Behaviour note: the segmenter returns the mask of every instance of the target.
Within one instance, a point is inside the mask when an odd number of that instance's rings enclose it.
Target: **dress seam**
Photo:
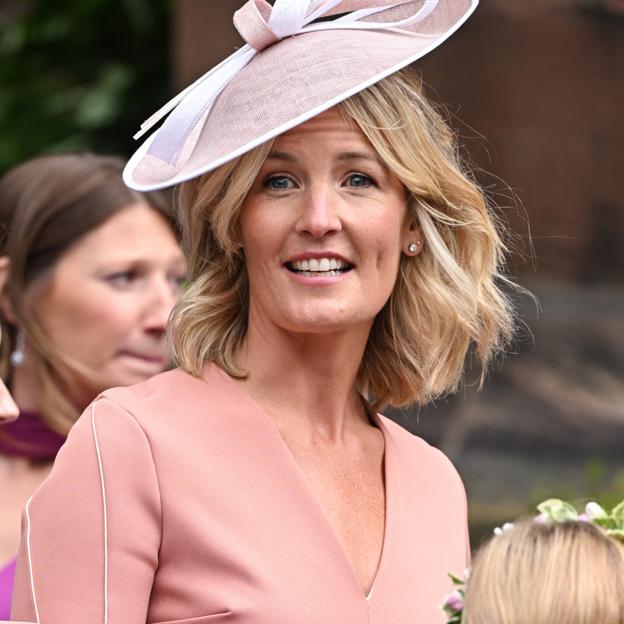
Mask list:
[[[163,508],[162,493],[152,445],[147,434],[136,417],[125,407],[105,394],[101,394],[96,401],[105,400],[126,414],[132,421],[139,430],[147,445],[154,473],[154,478],[158,494],[158,502],[160,517],[160,525],[161,529],[160,533],[159,552],[162,546],[164,521]]]
[[[108,535],[107,512],[106,489],[104,476],[103,465],[97,432],[96,424],[95,403],[93,403],[91,411],[92,413],[92,428],[100,478],[103,509],[104,554],[104,624],[108,624]]]
[[[33,567],[31,553],[31,542],[30,538],[31,534],[31,526],[29,510],[32,499],[32,495],[28,500],[25,508],[25,512],[27,528],[27,551],[31,591],[36,620],[37,624],[40,624],[40,620],[36,596]]]

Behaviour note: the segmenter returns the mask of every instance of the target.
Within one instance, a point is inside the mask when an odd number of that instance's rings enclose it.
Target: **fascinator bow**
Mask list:
[[[142,124],[139,132],[134,135],[135,140],[140,138],[171,112],[147,152],[174,166],[194,126],[209,112],[217,97],[238,73],[263,49],[285,38],[311,32],[327,30],[379,30],[394,31],[417,23],[428,17],[436,7],[440,0],[426,0],[418,11],[405,19],[392,22],[362,21],[368,17],[406,3],[409,0],[397,0],[380,4],[374,0],[366,2],[345,0],[276,0],[273,7],[265,0],[250,0],[234,14],[234,25],[247,44],[201,77],[171,100]],[[347,12],[334,20],[314,23],[318,19],[339,12]],[[364,4],[371,5],[357,10],[348,9]]]

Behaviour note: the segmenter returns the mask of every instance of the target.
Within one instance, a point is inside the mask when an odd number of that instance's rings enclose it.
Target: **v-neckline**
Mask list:
[[[344,545],[325,508],[314,493],[310,484],[297,460],[279,430],[275,422],[262,406],[238,383],[224,371],[213,363],[211,366],[236,389],[238,393],[245,397],[251,405],[267,424],[278,441],[279,446],[285,454],[295,473],[306,496],[322,518],[327,532],[331,537],[334,543],[334,547],[340,552],[352,579],[361,597],[368,602],[373,598],[381,574],[385,566],[391,530],[393,495],[392,473],[390,451],[391,446],[387,430],[379,415],[371,410],[366,410],[382,434],[384,443],[383,457],[384,513],[384,532],[381,550],[376,570],[368,594],[364,589],[360,582],[353,563],[350,558]]]

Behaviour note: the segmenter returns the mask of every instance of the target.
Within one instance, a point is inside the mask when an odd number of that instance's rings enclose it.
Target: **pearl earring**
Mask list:
[[[422,241],[418,239],[418,241],[409,245],[408,250],[409,252],[414,254],[418,252],[419,247],[422,245]]]
[[[17,368],[21,367],[24,363],[25,359],[25,333],[23,329],[19,328],[17,332],[16,340],[16,344],[15,348],[11,354],[9,359],[10,363],[13,367]]]

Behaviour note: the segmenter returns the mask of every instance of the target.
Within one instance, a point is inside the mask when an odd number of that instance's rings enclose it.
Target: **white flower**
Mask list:
[[[586,504],[585,512],[589,517],[590,519],[603,518],[607,516],[605,510],[596,502],[593,501]]]
[[[506,522],[502,527],[496,527],[493,531],[495,535],[499,536],[503,534],[504,532],[509,531],[509,530],[514,528],[514,524],[510,522]]]

